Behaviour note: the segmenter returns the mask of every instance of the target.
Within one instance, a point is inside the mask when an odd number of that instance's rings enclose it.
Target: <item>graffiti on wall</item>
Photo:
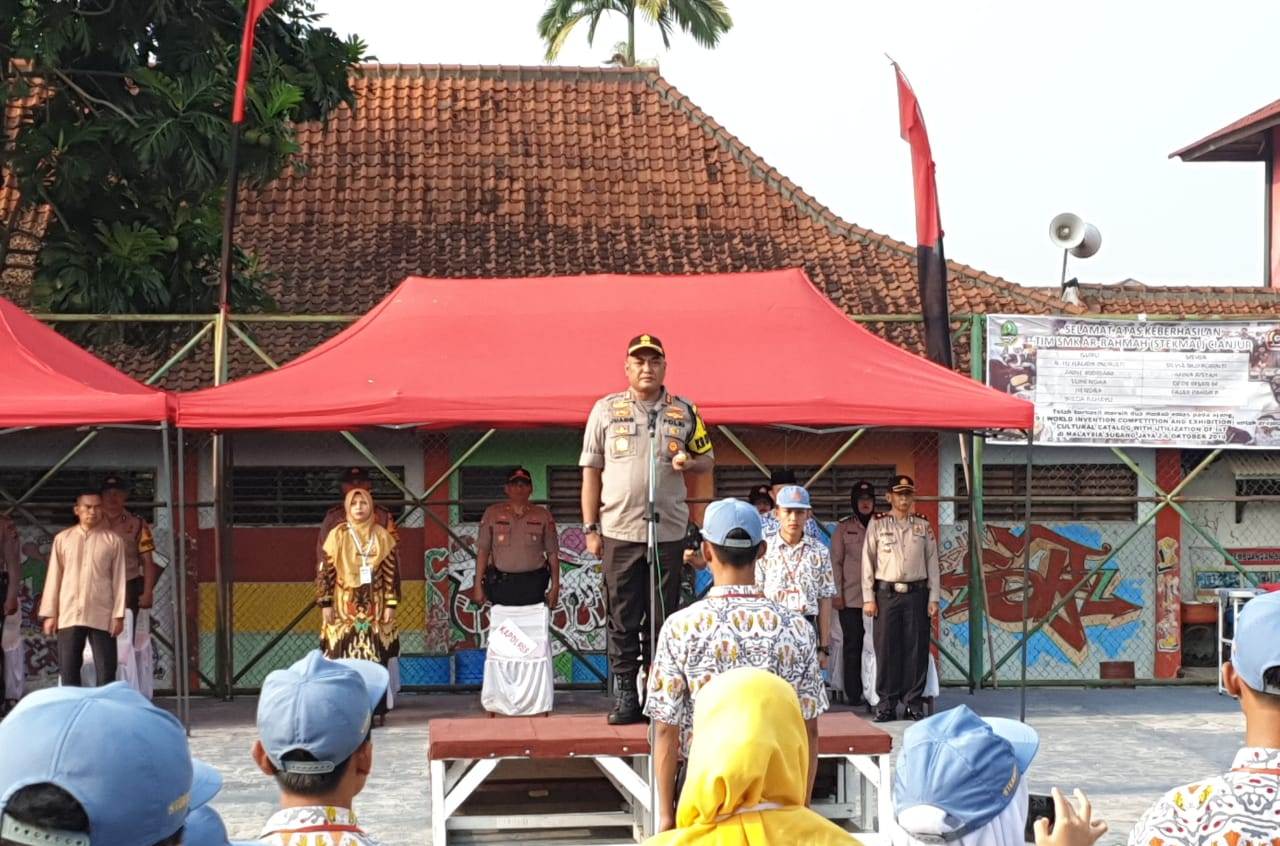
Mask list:
[[[473,524],[454,526],[450,546],[430,549],[425,553],[425,571],[428,575],[425,645],[429,654],[447,654],[455,651],[482,647],[488,626],[488,613],[474,604],[470,598],[475,572],[474,541],[477,527]],[[586,554],[584,536],[580,526],[559,526],[561,583],[559,601],[552,614],[551,627],[578,651],[604,651],[605,604],[600,561]],[[552,650],[558,654],[564,646],[555,639]]]
[[[1046,672],[1052,675],[1056,664],[1067,676],[1094,662],[1151,649],[1144,633],[1152,627],[1146,609],[1150,604],[1151,576],[1139,566],[1122,567],[1099,526],[1080,524],[1032,525],[1028,573],[1024,597],[1023,556],[1025,544],[1022,527],[987,526],[982,549],[988,618],[1007,644],[1021,636],[1024,599],[1030,624],[1048,620],[1028,641],[1029,665],[1043,658]],[[970,601],[967,527],[947,526],[942,546],[942,583],[945,607],[943,614],[944,637],[967,644]]]

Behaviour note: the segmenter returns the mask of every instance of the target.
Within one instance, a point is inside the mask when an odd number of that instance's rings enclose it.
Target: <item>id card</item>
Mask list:
[[[362,564],[360,568],[360,585],[368,585],[372,583],[372,567],[367,564]]]

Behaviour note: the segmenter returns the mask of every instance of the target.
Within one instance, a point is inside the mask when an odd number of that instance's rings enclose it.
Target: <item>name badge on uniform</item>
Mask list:
[[[370,585],[372,582],[372,566],[366,563],[361,565],[360,570],[360,585]]]

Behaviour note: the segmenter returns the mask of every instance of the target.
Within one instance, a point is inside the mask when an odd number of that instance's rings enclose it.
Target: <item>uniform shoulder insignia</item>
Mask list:
[[[891,516],[891,512],[883,511],[875,513],[873,519],[877,520],[881,520],[887,518]]]
[[[922,520],[923,521],[928,522],[928,517],[918,512],[913,512],[911,516],[914,519]]]

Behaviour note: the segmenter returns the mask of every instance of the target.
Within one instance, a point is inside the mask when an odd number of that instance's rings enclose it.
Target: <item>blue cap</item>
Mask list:
[[[803,509],[811,509],[810,495],[806,489],[797,485],[791,485],[782,488],[778,493],[776,500],[776,507],[798,510]]]
[[[982,827],[1001,813],[1017,792],[1017,787],[1038,751],[1039,739],[1035,731],[1025,724],[1001,718],[982,718],[964,705],[915,723],[904,732],[902,748],[896,764],[893,790],[894,812],[900,825],[910,833],[936,835],[947,841],[955,840]],[[912,832],[901,818],[904,811],[919,806],[932,806],[945,812],[943,832]]]
[[[364,742],[370,730],[373,712],[387,689],[389,678],[387,670],[375,662],[353,659],[329,660],[317,649],[289,668],[270,672],[263,683],[257,711],[257,726],[260,740],[273,765],[280,771],[303,774],[319,774],[331,772],[350,757]],[[306,751],[314,757],[314,761],[283,761],[283,755],[294,751]]]
[[[182,842],[183,846],[228,846],[229,842],[227,831],[219,814],[211,806],[205,806],[191,812],[188,816],[184,830]]]
[[[88,816],[91,831],[80,838],[63,834],[63,839],[39,841],[49,833],[4,816],[4,829],[18,827],[32,835],[33,842],[65,842],[79,846],[149,846],[170,836],[183,827],[190,811],[206,804],[221,788],[221,777],[210,766],[192,759],[183,725],[172,715],[158,708],[122,681],[95,688],[63,687],[40,690],[21,700],[0,725],[0,808],[6,805],[18,789],[49,782],[63,789],[79,802]]]
[[[1249,600],[1240,611],[1236,619],[1231,662],[1243,682],[1255,691],[1276,695],[1280,695],[1280,687],[1266,685],[1263,677],[1267,671],[1280,665],[1280,592],[1272,592],[1259,595]]]
[[[763,529],[758,511],[754,506],[739,499],[727,498],[711,503],[706,509],[702,531],[703,539],[718,546],[733,548],[754,548],[763,540]],[[727,536],[733,529],[740,529],[746,532],[748,538],[728,538]]]

